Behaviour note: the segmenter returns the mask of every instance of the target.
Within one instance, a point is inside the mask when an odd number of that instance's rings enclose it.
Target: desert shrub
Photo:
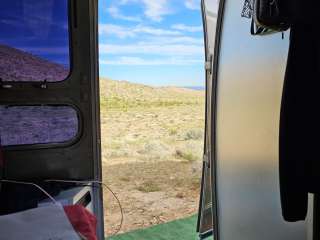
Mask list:
[[[184,194],[180,192],[181,193],[177,193],[176,196],[176,198],[182,199],[186,197],[185,196]]]
[[[173,183],[172,181],[172,186],[176,187],[177,188],[184,188],[188,189],[197,190],[200,188],[201,184],[201,177],[198,175],[200,174],[192,175],[192,174],[185,178],[174,179],[176,180]],[[185,197],[185,194],[183,194],[183,197]],[[178,197],[179,199],[179,196],[175,196]],[[180,195],[179,192],[178,194]],[[182,198],[181,196],[180,198]]]
[[[185,133],[184,140],[199,140],[203,138],[204,134],[203,130],[201,129],[192,129],[190,130]]]
[[[187,161],[192,162],[199,160],[198,156],[197,156],[191,152],[189,151],[180,150],[176,150],[175,154],[176,158],[182,159]]]
[[[130,182],[130,178],[128,177],[122,177],[118,179],[122,180],[120,181],[126,182]]]
[[[154,141],[144,144],[143,149],[138,150],[137,152],[140,154],[145,155],[149,160],[153,160],[164,159],[173,153],[171,151],[170,153],[170,148],[165,144],[164,144],[159,141]]]
[[[106,157],[115,158],[127,157],[132,154],[131,153],[130,150],[124,147],[123,147],[119,149],[115,149],[106,151]]]
[[[177,128],[172,128],[170,129],[169,130],[169,135],[172,136],[177,135],[178,131]]]
[[[151,181],[146,181],[144,182],[140,185],[136,187],[137,190],[141,192],[148,193],[161,191],[160,185],[159,187],[155,182]]]

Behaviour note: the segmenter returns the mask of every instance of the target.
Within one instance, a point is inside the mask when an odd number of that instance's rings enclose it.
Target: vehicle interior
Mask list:
[[[58,202],[69,205],[80,205],[93,213],[97,220],[97,239],[104,239],[103,212],[102,194],[99,97],[98,54],[98,0],[9,0],[1,3],[0,14],[0,201],[0,223],[2,217],[50,204],[50,198],[30,183],[36,184]],[[193,230],[199,232],[199,239],[237,240],[312,240],[319,239],[318,202],[314,194],[309,193],[308,214],[304,221],[289,222],[283,218],[281,208],[279,170],[279,145],[280,115],[285,72],[289,46],[289,32],[254,36],[250,32],[251,20],[241,16],[244,1],[224,0],[201,0],[205,36],[206,100],[206,116],[205,149],[198,226]],[[38,58],[45,50],[47,54],[44,59]]]
[[[61,0],[57,1],[33,1],[15,0],[3,2],[0,12],[2,34],[1,39],[0,108],[1,114],[1,149],[3,153],[4,163],[1,169],[1,179],[36,183],[57,199],[63,199],[71,204],[81,204],[91,210],[98,219],[98,233],[99,239],[104,239],[103,232],[103,224],[102,198],[100,186],[92,184],[56,182],[48,180],[101,181],[100,150],[98,64],[97,13],[97,1],[86,0],[78,1]],[[47,196],[32,186],[1,182],[1,215],[9,214],[33,208],[45,203]],[[37,51],[41,54],[45,47],[50,48],[58,64],[38,58],[27,52]],[[31,47],[35,50],[22,48],[25,46]]]

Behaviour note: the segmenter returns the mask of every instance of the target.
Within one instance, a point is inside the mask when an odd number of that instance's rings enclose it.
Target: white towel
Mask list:
[[[20,240],[24,239],[29,240],[80,240],[80,238],[73,228],[66,215],[62,206],[57,204],[43,207],[4,216],[0,216],[0,240]]]

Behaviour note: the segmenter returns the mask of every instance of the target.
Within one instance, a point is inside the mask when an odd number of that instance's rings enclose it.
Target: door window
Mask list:
[[[59,144],[68,142],[74,140],[78,133],[79,125],[78,115],[76,110],[69,106],[0,106],[0,137],[2,146],[30,145],[39,144]]]
[[[70,72],[69,27],[69,0],[10,0],[8,1],[1,1],[0,14],[0,81],[25,82],[35,82],[40,81],[55,82],[65,80],[68,76]]]

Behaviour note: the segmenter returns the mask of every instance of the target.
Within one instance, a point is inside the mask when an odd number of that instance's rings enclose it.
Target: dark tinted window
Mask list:
[[[0,106],[0,137],[2,146],[23,145],[40,144],[62,143],[73,140],[77,135],[79,127],[77,111],[72,108],[73,107],[65,106]]]
[[[69,30],[69,7],[68,0],[7,0],[1,1],[0,12],[0,80],[5,81],[46,81],[51,82],[60,81],[66,79],[70,71]]]

